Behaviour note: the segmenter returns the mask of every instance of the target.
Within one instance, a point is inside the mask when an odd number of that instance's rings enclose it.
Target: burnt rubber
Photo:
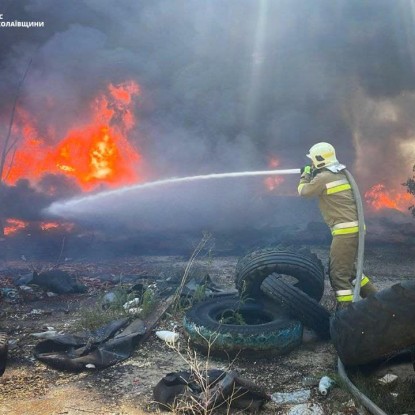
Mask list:
[[[6,368],[7,363],[8,347],[8,338],[6,333],[4,332],[0,332],[0,376],[2,376]]]
[[[290,315],[299,320],[306,326],[312,329],[323,339],[330,339],[329,325],[330,313],[315,300],[294,286],[281,279],[279,275],[274,273],[269,276],[262,282],[261,287],[262,292],[282,306]]]
[[[273,354],[281,354],[286,353],[299,346],[302,340],[303,327],[300,321],[291,318],[279,307],[262,302],[250,300],[243,302],[238,297],[233,297],[212,298],[198,303],[185,314],[184,321],[184,328],[192,342],[205,350],[233,355],[237,353],[252,354],[263,353],[267,351]],[[241,318],[243,324],[233,324],[226,318],[236,312]]]
[[[235,283],[242,297],[251,297],[255,298],[261,296],[260,286],[264,279],[273,273],[277,273],[281,275],[287,276],[294,280],[292,284],[319,302],[323,294],[325,273],[323,265],[316,255],[305,248],[299,250],[295,250],[291,248],[277,247],[272,247],[254,251],[242,258],[238,263],[236,267]]]
[[[406,281],[396,284],[389,288],[381,291],[363,300],[353,303],[347,308],[337,312],[331,320],[330,325],[331,339],[343,364],[351,366],[364,364],[387,357],[399,351],[415,344],[415,282]]]

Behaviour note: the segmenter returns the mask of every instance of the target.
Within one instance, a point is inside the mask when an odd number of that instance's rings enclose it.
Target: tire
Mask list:
[[[300,321],[291,318],[279,307],[269,305],[264,302],[252,301],[243,302],[238,298],[233,296],[226,298],[212,298],[197,304],[187,312],[184,318],[184,328],[192,342],[205,350],[216,353],[232,355],[239,353],[248,354],[256,354],[268,351],[272,354],[282,354],[287,353],[301,344],[303,327]],[[245,324],[234,324],[234,322],[221,322],[221,318],[228,316],[236,312],[243,318]]]
[[[348,308],[342,310],[335,314],[330,323],[331,339],[343,364],[351,366],[364,364],[384,358],[411,345],[415,344],[415,327],[414,323],[415,315],[415,282],[407,281],[396,284],[365,299],[351,304]]]
[[[311,253],[308,249],[304,248],[297,252],[292,249],[279,247],[272,247],[254,251],[242,258],[238,263],[236,268],[235,283],[242,297],[248,296],[255,298],[261,296],[261,284],[265,278],[274,273],[289,277],[290,283],[319,302],[322,297],[324,289],[324,281],[325,273],[323,265],[316,255]]]
[[[6,368],[7,363],[8,351],[8,341],[7,334],[4,332],[0,332],[0,376],[2,376]]]
[[[329,322],[330,320],[330,313],[315,300],[294,286],[285,282],[284,280],[280,279],[278,274],[271,274],[261,283],[261,291],[284,308],[291,316],[298,319],[306,326],[314,330],[321,338],[326,340],[330,338]]]

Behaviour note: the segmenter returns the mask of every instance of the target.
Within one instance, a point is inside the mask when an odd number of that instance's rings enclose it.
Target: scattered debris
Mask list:
[[[158,338],[164,341],[169,344],[173,344],[177,341],[179,337],[179,333],[171,331],[163,330],[161,331],[156,331],[155,334]]]
[[[398,378],[398,376],[393,374],[385,374],[382,378],[378,379],[379,383],[386,385],[387,384],[391,384],[395,382]]]
[[[14,301],[18,299],[19,295],[18,291],[16,289],[12,288],[1,288],[0,291],[0,296],[10,301]]]
[[[134,315],[138,315],[142,314],[143,310],[143,308],[141,307],[132,307],[134,308],[130,308],[127,310],[129,314]]]
[[[300,404],[293,407],[288,411],[287,415],[324,415],[325,413],[322,407],[318,404],[308,403],[303,403],[305,404]]]
[[[321,395],[325,396],[327,395],[329,390],[335,385],[335,381],[329,377],[328,376],[324,376],[319,380],[318,390]]]
[[[128,310],[135,307],[140,304],[140,298],[135,298],[123,304],[123,306],[124,310]]]
[[[235,289],[225,289],[219,286],[213,282],[209,274],[207,274],[202,278],[192,278],[183,288],[181,292],[181,297],[195,297],[199,296],[202,298],[219,296],[235,294],[239,292]]]
[[[105,294],[102,299],[102,308],[105,310],[111,307],[112,304],[116,302],[117,298],[117,297],[116,293],[111,291]]]
[[[52,330],[50,331],[35,333],[31,333],[31,337],[32,336],[43,339],[51,339],[55,338],[58,333],[59,332],[55,331]]]
[[[307,402],[310,398],[312,392],[308,389],[302,389],[297,391],[289,392],[276,392],[271,395],[272,401],[278,404],[291,404],[302,403]]]
[[[57,334],[37,344],[33,353],[37,359],[50,366],[57,369],[76,372],[84,370],[87,364],[92,364],[98,369],[102,369],[126,359],[130,356],[136,345],[136,341],[145,334],[146,330],[143,322],[138,318],[128,325],[128,318],[118,320],[114,321],[93,331],[89,331],[73,334]]]
[[[313,387],[318,385],[320,381],[320,378],[312,376],[305,376],[302,381],[302,385],[305,387]]]
[[[55,293],[61,294],[76,293],[81,293],[86,292],[86,286],[79,284],[74,276],[68,272],[56,269],[53,270],[45,271],[38,273],[35,270],[33,273],[33,279],[30,283],[38,285],[46,289]]]
[[[201,409],[210,410],[219,408],[227,405],[233,408],[242,409],[248,409],[252,411],[258,411],[266,402],[270,400],[270,396],[259,387],[252,382],[239,376],[237,372],[233,371],[228,372],[217,369],[210,369],[201,378],[200,373],[186,371],[170,373],[160,380],[153,390],[153,395],[154,399],[163,410],[182,410],[185,408],[190,412],[197,412]]]

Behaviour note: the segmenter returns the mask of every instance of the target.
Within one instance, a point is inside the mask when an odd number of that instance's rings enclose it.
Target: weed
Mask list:
[[[173,302],[172,307],[173,311],[179,311],[182,307],[180,298],[184,287],[188,281],[189,275],[191,270],[194,265],[196,259],[206,246],[211,238],[211,233],[204,232],[202,238],[197,245],[192,253],[190,258],[186,266],[181,280],[178,288],[176,291]],[[209,248],[208,255],[211,255],[211,251]]]
[[[111,297],[108,299],[108,293],[102,293],[95,304],[86,308],[82,308],[79,312],[79,319],[74,325],[74,330],[93,330],[114,320],[129,316],[122,306],[131,298],[126,287],[121,284],[111,291]]]
[[[111,308],[104,310],[102,308],[99,304],[95,304],[94,306],[80,310],[79,319],[73,326],[74,331],[85,330],[93,330],[114,320],[122,318],[127,316],[126,312],[122,308],[122,310]]]
[[[228,397],[223,396],[223,390],[217,386],[213,386],[209,383],[210,361],[210,356],[211,348],[218,335],[214,335],[209,339],[204,338],[208,346],[207,355],[204,360],[200,359],[195,351],[190,346],[188,342],[186,347],[183,351],[180,347],[180,343],[165,343],[171,348],[180,356],[189,368],[194,382],[199,386],[200,390],[196,393],[189,388],[184,393],[177,397],[170,409],[175,415],[182,414],[187,414],[210,415],[217,412],[220,407],[223,413],[229,414],[232,402],[246,393],[235,387],[231,390]],[[233,363],[233,360],[229,365],[228,370]]]
[[[220,316],[219,323],[222,324],[242,325],[246,325],[245,319],[241,313],[235,310],[228,310],[223,312],[221,318]]]
[[[142,298],[141,307],[141,311],[140,315],[141,317],[145,317],[149,315],[154,309],[156,302],[155,295],[154,291],[150,288],[147,288],[144,292]]]

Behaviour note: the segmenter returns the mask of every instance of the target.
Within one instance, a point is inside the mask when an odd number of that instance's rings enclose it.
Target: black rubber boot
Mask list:
[[[372,294],[374,294],[378,292],[378,291],[372,282],[368,281],[365,285],[360,288],[360,296],[363,298],[365,298]]]

